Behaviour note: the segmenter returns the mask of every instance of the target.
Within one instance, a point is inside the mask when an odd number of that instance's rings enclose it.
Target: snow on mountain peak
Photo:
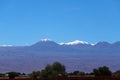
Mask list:
[[[0,47],[12,47],[14,45],[9,45],[3,44],[5,45],[0,45]]]
[[[89,43],[85,41],[76,40],[71,42],[65,43],[64,42],[58,43],[61,45],[71,45],[84,44],[89,44]]]
[[[41,39],[41,41],[45,42],[49,41],[53,41],[50,39],[46,39],[48,38],[45,39]]]

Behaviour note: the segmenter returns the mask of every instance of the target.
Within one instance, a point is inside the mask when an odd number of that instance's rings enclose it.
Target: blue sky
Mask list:
[[[49,38],[57,42],[67,42],[75,40],[81,40],[86,41],[91,43],[95,43],[101,41],[107,41],[112,43],[120,40],[120,0],[0,0],[0,45],[6,44],[17,45],[29,45],[33,44],[41,39],[45,38]]]

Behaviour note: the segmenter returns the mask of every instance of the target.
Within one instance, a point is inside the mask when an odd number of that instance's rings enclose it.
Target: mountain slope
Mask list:
[[[120,55],[120,42],[118,42],[111,44],[107,42],[100,42],[94,45],[84,42],[77,41],[77,43],[72,42],[72,45],[71,43],[67,44],[59,44],[53,41],[49,40],[42,40],[30,46],[20,46],[2,47],[1,45],[0,50],[0,70],[1,72],[14,71],[26,72],[30,72],[34,70],[40,70],[44,68],[47,64],[50,64],[56,61],[58,61],[64,64],[69,72],[71,71],[78,70],[90,72],[93,68],[105,65],[109,67],[114,71],[114,70],[118,70],[120,65],[119,59]]]

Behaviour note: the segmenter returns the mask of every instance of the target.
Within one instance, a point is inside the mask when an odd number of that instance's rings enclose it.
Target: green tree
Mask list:
[[[51,65],[47,65],[44,70],[41,71],[41,77],[48,78],[52,78],[53,77],[53,73],[52,66]]]
[[[100,76],[101,74],[99,70],[97,69],[93,69],[93,74],[96,76]]]
[[[85,75],[85,72],[79,71],[77,70],[73,72],[68,74],[69,75],[74,75],[81,76]]]
[[[115,72],[112,74],[115,76],[120,76],[120,70],[119,70]]]
[[[59,76],[61,76],[65,75],[66,72],[65,69],[66,71],[65,66],[58,62],[53,63],[52,65],[48,65],[45,67],[46,68],[42,70],[41,73],[41,77],[47,78],[51,78]]]
[[[1,73],[0,72],[0,77],[5,77],[5,74]]]
[[[97,68],[99,69],[93,69],[93,74],[96,76],[111,76],[112,74],[112,73],[109,69],[108,67],[104,66],[102,67]]]
[[[54,62],[56,63],[53,63],[52,68],[54,72],[58,75],[65,75],[66,71],[65,66],[58,62]]]
[[[34,79],[35,79],[40,76],[40,71],[34,71],[30,74],[29,75],[30,77]]]
[[[18,72],[9,72],[7,73],[9,78],[12,79],[20,75],[20,73]]]

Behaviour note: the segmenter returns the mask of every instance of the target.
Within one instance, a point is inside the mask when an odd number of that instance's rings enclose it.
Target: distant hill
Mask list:
[[[42,40],[30,46],[1,46],[0,49],[0,72],[14,71],[25,72],[30,72],[36,70],[40,70],[44,68],[47,64],[50,64],[56,61],[58,61],[60,62],[66,66],[68,72],[76,70],[84,71],[89,72],[94,68],[101,66],[105,66],[103,65],[110,67],[111,70],[119,70],[120,68],[120,43],[119,41],[115,43],[111,44],[107,42],[99,42],[96,44],[91,44],[87,42],[77,40],[72,42],[66,43],[59,43],[59,44],[51,40],[50,40],[44,39],[46,40]]]

